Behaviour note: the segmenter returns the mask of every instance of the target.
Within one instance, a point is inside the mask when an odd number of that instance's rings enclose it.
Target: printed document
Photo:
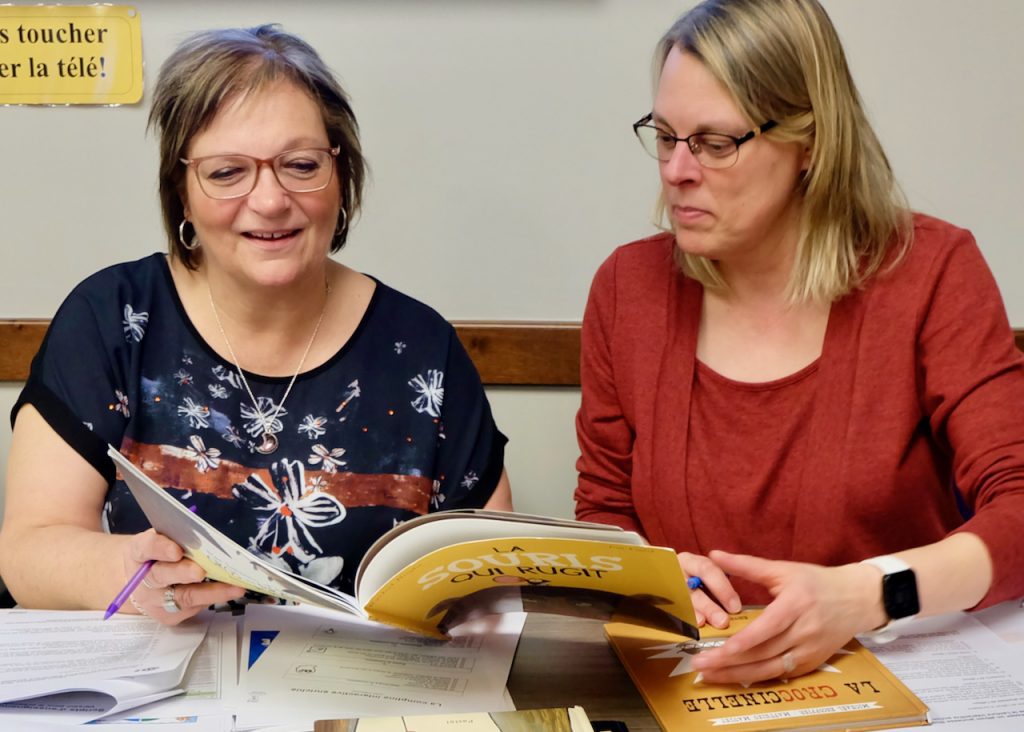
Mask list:
[[[899,638],[888,644],[865,643],[905,684],[929,706],[933,725],[939,728],[937,732],[1006,732],[1024,729],[1024,612],[1017,603],[1006,603],[976,614],[959,613],[920,620],[907,628]]]
[[[233,728],[233,715],[237,700],[237,681],[238,653],[237,636],[240,619],[227,613],[204,612],[200,617],[209,618],[209,626],[205,639],[191,659],[181,685],[182,693],[120,714],[109,715],[98,721],[98,725],[122,725],[116,728],[120,732],[128,725],[155,727],[161,732],[176,732],[178,728],[192,732],[230,732]]]
[[[518,641],[525,621],[525,613],[509,613],[481,618],[454,629],[450,641],[437,640],[316,608],[249,606],[245,616],[240,669],[241,698],[236,719],[237,730],[251,729],[276,723],[311,726],[315,719],[343,716],[371,716],[473,711],[501,711],[515,709],[505,687]]]
[[[32,720],[81,723],[179,693],[179,686],[189,661],[205,636],[207,624],[201,621],[194,621],[172,628],[140,616],[116,616],[104,622],[100,611],[39,611],[15,609],[0,611],[0,703],[0,727],[14,726],[16,717],[30,712]]]

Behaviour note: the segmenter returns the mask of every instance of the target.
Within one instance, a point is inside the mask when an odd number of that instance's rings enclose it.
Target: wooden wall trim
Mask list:
[[[483,322],[453,321],[458,335],[480,372],[483,382],[488,385],[550,386],[577,386],[579,382],[578,369],[580,348],[579,323],[564,322],[490,321]],[[49,320],[0,320],[0,381],[23,381],[27,377],[31,360],[36,352],[49,324]],[[1016,345],[1024,351],[1024,328],[1015,331]]]
[[[453,321],[458,335],[480,372],[483,382],[488,385],[578,386],[579,340],[580,323],[528,322],[479,322]],[[24,381],[27,377],[32,357],[37,351],[49,324],[47,319],[32,320],[0,320],[0,381]]]
[[[2,320],[0,324],[0,381],[23,381],[27,378],[31,361],[37,351],[48,326],[50,320]]]

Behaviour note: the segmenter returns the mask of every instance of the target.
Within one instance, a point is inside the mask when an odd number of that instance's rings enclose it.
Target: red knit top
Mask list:
[[[959,529],[973,532],[986,543],[994,563],[994,583],[978,608],[1024,594],[1024,356],[1016,348],[997,287],[970,233],[922,215],[915,216],[914,245],[898,265],[832,306],[820,359],[790,377],[763,384],[739,384],[696,363],[695,353],[703,288],[673,266],[673,237],[661,235],[621,247],[598,269],[584,318],[581,360],[582,404],[576,421],[580,448],[577,517],[637,529],[653,543],[702,554],[717,547],[766,557],[835,565],[931,543]],[[761,587],[737,586],[745,603],[763,603],[770,599]]]

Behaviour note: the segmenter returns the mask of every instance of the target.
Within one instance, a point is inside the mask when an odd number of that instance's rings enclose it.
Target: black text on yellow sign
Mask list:
[[[141,101],[143,89],[140,15],[133,6],[80,6],[36,5],[32,6],[0,6],[0,104],[132,104]]]

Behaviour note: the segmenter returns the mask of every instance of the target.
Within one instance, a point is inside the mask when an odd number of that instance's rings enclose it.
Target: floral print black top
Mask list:
[[[485,505],[502,473],[505,438],[496,427],[477,372],[450,324],[432,309],[378,282],[370,305],[350,341],[324,365],[300,375],[269,428],[280,444],[269,456],[255,451],[264,427],[233,365],[218,356],[195,330],[178,298],[164,254],[155,255],[111,267],[88,278],[71,293],[55,316],[12,414],[30,402],[57,433],[109,480],[103,520],[112,533],[136,533],[150,526],[105,453],[108,442],[216,527],[259,556],[316,581],[352,594],[355,571],[369,544],[400,521],[431,511]],[[273,415],[290,379],[245,373],[263,415]]]

